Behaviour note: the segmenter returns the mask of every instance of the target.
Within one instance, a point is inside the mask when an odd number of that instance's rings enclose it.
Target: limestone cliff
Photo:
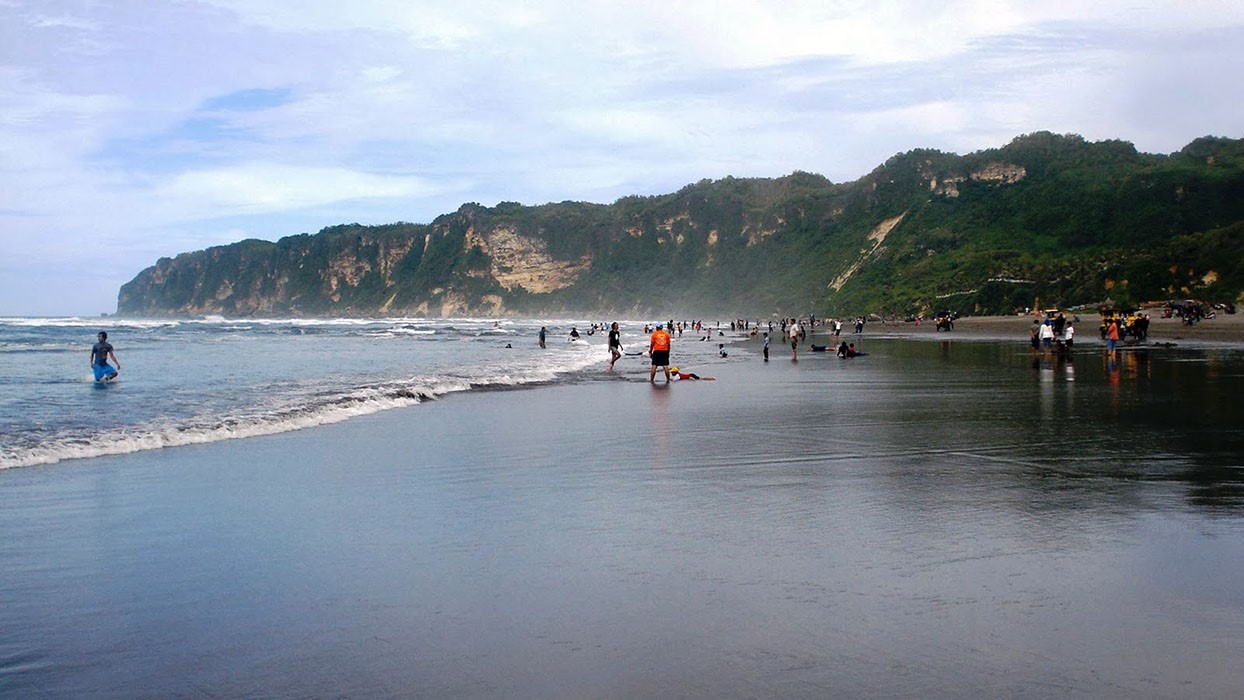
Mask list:
[[[964,312],[1007,311],[1039,299],[1088,304],[1109,294],[1115,299],[1189,295],[1233,297],[1244,287],[1244,272],[1221,261],[1234,259],[1244,208],[1244,141],[1203,138],[1167,157],[1141,154],[1124,142],[1089,143],[1078,137],[1039,133],[1018,138],[1005,147],[962,156],[923,149],[897,155],[859,181],[839,184],[803,171],[781,178],[704,180],[669,195],[623,198],[610,205],[567,202],[532,207],[506,202],[490,208],[470,203],[427,224],[345,225],[271,241],[250,240],[159,260],[119,290],[118,312],[143,316],[426,315],[514,315],[570,312],[667,315],[675,310],[736,315],[807,313],[909,313],[945,304]]]
[[[484,232],[477,232],[472,226],[467,233],[467,247],[478,246],[490,259],[489,271],[493,279],[508,292],[517,288],[540,295],[568,287],[575,283],[582,273],[590,269],[591,261],[587,255],[571,261],[558,260],[548,254],[546,242],[540,239],[523,236],[511,227],[503,225]]]

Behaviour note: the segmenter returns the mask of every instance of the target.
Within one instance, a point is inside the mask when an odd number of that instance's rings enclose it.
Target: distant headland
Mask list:
[[[1018,137],[1005,146],[964,155],[919,149],[896,155],[859,180],[840,184],[804,171],[781,177],[704,180],[667,195],[624,197],[611,204],[564,202],[530,206],[506,202],[490,207],[470,203],[427,224],[341,225],[271,241],[250,240],[162,259],[120,288],[117,313],[140,316],[300,316],[613,314],[638,316],[674,311],[737,316],[870,314],[903,316],[947,310],[966,315],[1013,313],[1026,308],[1093,306],[1107,298],[1123,306],[1169,297],[1238,302],[1244,292],[1244,140],[1204,136],[1173,154],[1143,154],[1124,141],[1089,142],[1078,136],[1039,132]]]

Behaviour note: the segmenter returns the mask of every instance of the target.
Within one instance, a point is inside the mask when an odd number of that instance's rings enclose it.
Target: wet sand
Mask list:
[[[849,360],[804,352],[796,363],[778,346],[768,364],[742,343],[723,361],[708,343],[675,346],[675,361],[718,380],[649,386],[642,358],[624,357],[612,379],[468,394],[296,433],[7,471],[0,482],[0,696],[54,698],[272,697],[585,698],[964,698],[1229,698],[1244,684],[1244,627],[1244,506],[1238,479],[1240,374],[1203,362],[1110,366],[1095,352],[1072,364],[1033,366],[1027,351],[1004,344],[964,343],[974,324],[968,321],[946,344],[865,338],[871,356]],[[1214,381],[1205,395],[1182,393]]]
[[[938,332],[933,322],[924,322],[918,325],[913,322],[886,323],[872,322],[866,324],[864,336],[935,336],[939,335],[993,340],[1016,339],[1026,343],[1034,316],[1019,316],[963,317],[955,321],[954,331]],[[1189,327],[1178,318],[1161,318],[1151,313],[1149,344],[1173,342],[1244,345],[1244,313],[1222,314]],[[1099,333],[1100,317],[1096,314],[1081,314],[1077,330],[1076,343],[1096,344],[1101,343]],[[843,340],[851,335],[847,326],[842,335]]]

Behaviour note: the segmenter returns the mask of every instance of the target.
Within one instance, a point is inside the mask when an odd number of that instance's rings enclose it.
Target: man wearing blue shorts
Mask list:
[[[98,342],[93,345],[91,352],[91,364],[96,381],[110,381],[116,377],[120,368],[120,364],[115,355],[113,346],[107,342],[107,332],[99,332],[98,337]],[[115,368],[108,364],[109,356],[116,365]]]

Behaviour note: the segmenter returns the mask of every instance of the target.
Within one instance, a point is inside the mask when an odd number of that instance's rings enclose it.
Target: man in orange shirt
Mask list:
[[[657,367],[662,367],[664,371],[666,382],[669,383],[670,379],[669,359],[671,339],[670,333],[663,329],[663,324],[658,323],[655,330],[650,337],[650,347],[649,351],[651,359],[650,382],[654,382]]]
[[[1108,321],[1106,338],[1108,351],[1113,353],[1120,338],[1120,334],[1117,322],[1114,318]]]

